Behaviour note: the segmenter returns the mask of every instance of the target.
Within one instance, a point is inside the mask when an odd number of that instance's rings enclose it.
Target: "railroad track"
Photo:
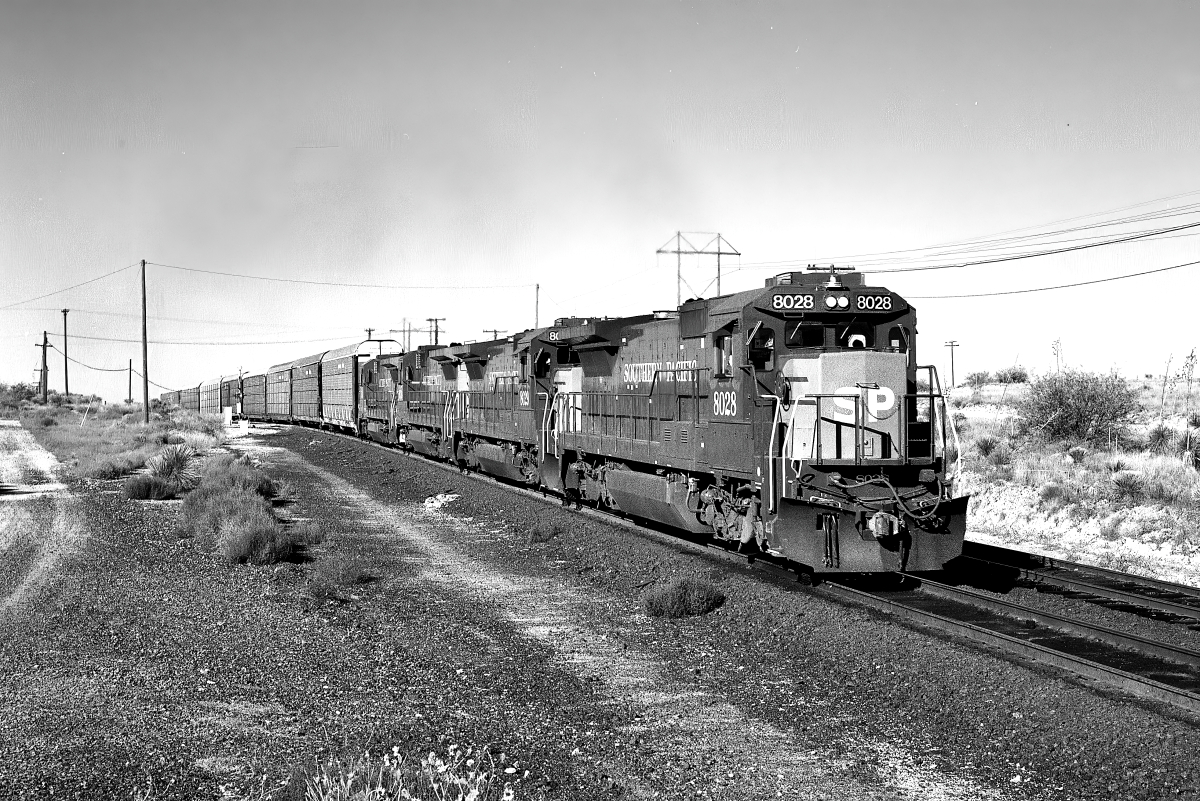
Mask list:
[[[875,580],[870,586],[856,586],[848,581],[827,581],[812,588],[799,586],[802,577],[790,564],[769,554],[742,555],[718,543],[704,542],[597,509],[565,506],[562,499],[474,472],[465,475],[582,516],[621,527],[666,544],[677,552],[695,553],[756,574],[790,591],[808,591],[833,600],[875,610],[921,627],[987,645],[1021,661],[1053,666],[1121,690],[1139,698],[1164,702],[1200,717],[1200,653],[995,598],[970,589],[949,585],[923,575],[889,574]],[[451,472],[463,474],[459,467],[354,437],[356,442]],[[1158,586],[1165,594],[1192,590],[1194,598],[1200,598],[1200,591],[1146,578],[1144,586]],[[993,555],[1012,560],[1035,560],[1040,557],[990,546],[978,546],[993,549]],[[1140,577],[1068,563],[1072,566],[1108,575],[1110,580],[1142,581]],[[1063,562],[1054,562],[1057,569],[1066,570]]]
[[[1049,591],[1160,619],[1175,620],[1200,630],[1200,589],[1170,582],[985,544],[967,541],[964,545],[963,555],[958,561],[960,570],[1036,588],[1040,591]]]

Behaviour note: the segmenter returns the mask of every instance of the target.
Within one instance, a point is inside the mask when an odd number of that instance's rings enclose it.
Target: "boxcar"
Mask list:
[[[165,405],[178,407],[180,404],[180,399],[181,393],[178,391],[171,391],[160,394],[160,401]]]
[[[241,414],[246,417],[256,419],[262,419],[266,417],[267,390],[267,377],[264,373],[242,377],[242,397]]]
[[[402,350],[400,344],[394,340],[367,340],[360,343],[329,351],[322,355],[320,367],[321,404],[320,415],[323,423],[358,433],[359,369],[360,360],[386,355],[398,354]]]
[[[265,415],[267,419],[274,420],[291,421],[292,411],[291,363],[272,366],[266,374],[266,408]]]
[[[242,396],[242,380],[240,376],[232,375],[221,378],[221,404],[222,408],[231,408],[235,415],[240,413],[240,407]]]
[[[200,386],[200,390],[199,411],[204,414],[221,414],[221,378],[217,377],[203,382]]]
[[[320,374],[321,360],[326,352],[323,352],[291,362],[291,411],[293,420],[316,423],[321,423],[321,407]]]
[[[199,387],[191,387],[180,390],[180,399],[179,404],[181,408],[193,411],[199,412],[200,408],[200,391]]]

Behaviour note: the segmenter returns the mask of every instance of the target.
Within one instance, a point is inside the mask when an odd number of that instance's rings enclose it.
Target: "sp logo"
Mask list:
[[[837,389],[836,394],[852,396],[858,394],[862,397],[866,412],[866,421],[873,422],[889,418],[895,414],[898,410],[895,393],[891,388],[885,386],[874,389],[860,389],[856,387],[845,387]],[[837,408],[836,414],[854,420],[855,404],[853,397],[838,397],[834,399]]]

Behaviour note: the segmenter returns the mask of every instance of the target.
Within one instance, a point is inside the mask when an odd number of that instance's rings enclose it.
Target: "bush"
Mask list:
[[[528,534],[528,545],[547,543],[564,532],[562,527],[556,523],[537,522],[530,527]]]
[[[128,478],[124,485],[124,493],[127,498],[138,500],[167,500],[175,498],[177,494],[177,485],[153,475],[135,475]]]
[[[704,614],[719,608],[725,601],[725,595],[715,586],[692,577],[674,579],[649,590],[643,597],[643,605],[647,614],[658,617],[679,618],[686,616]]]
[[[216,536],[216,551],[230,563],[270,564],[286,559],[294,553],[295,549],[292,539],[261,498],[236,490],[230,495],[241,496],[242,502],[229,510],[220,523]],[[253,498],[255,502],[246,502],[246,498]]]
[[[1024,426],[1033,433],[1041,433],[1053,441],[1072,438],[1095,444],[1101,444],[1122,434],[1140,408],[1137,395],[1120,376],[1071,371],[1064,371],[1045,376],[1033,382],[1019,406]]]
[[[245,456],[235,457],[229,454],[221,454],[208,459],[201,471],[202,480],[211,484],[239,488],[268,499],[276,497],[278,493],[278,485],[259,469]]]
[[[332,555],[320,559],[315,562],[308,588],[309,593],[319,601],[339,597],[340,588],[369,584],[377,579],[371,571],[368,562],[361,558],[353,558],[342,555]]]
[[[995,381],[1002,384],[1025,383],[1029,381],[1029,375],[1026,368],[1019,366],[1014,366],[998,370],[995,375]]]
[[[1078,464],[1082,464],[1088,453],[1086,448],[1080,446],[1076,446],[1068,449],[1067,453],[1070,457],[1073,463]]]
[[[990,373],[986,371],[980,371],[978,372],[973,372],[967,375],[965,380],[968,385],[976,389],[980,388],[991,381],[992,377]]]
[[[82,470],[87,477],[99,479],[116,479],[127,475],[145,466],[146,454],[138,451],[134,451],[107,456],[99,459]]]

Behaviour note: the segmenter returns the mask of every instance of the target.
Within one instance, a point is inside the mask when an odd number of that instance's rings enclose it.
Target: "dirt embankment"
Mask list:
[[[507,759],[519,798],[575,799],[598,798],[1152,798],[1200,791],[1191,763],[1200,739],[1192,724],[836,605],[717,568],[716,564],[404,457],[325,434],[296,430],[246,444],[297,498],[288,513],[314,520],[329,535],[324,549],[368,562],[375,581],[318,602],[307,589],[312,566],[230,567],[173,535],[173,505],[129,502],[99,483],[75,486],[89,538],[39,589],[0,617],[0,691],[11,714],[0,718],[0,796],[122,798],[151,778],[159,797],[217,797],[220,787],[273,787],[316,755],[398,747],[413,754],[455,743],[490,744]],[[716,614],[678,622],[646,618],[640,611],[639,594],[656,580],[697,572],[720,584],[730,599]],[[567,526],[550,542],[533,542],[528,529],[551,517]]]

